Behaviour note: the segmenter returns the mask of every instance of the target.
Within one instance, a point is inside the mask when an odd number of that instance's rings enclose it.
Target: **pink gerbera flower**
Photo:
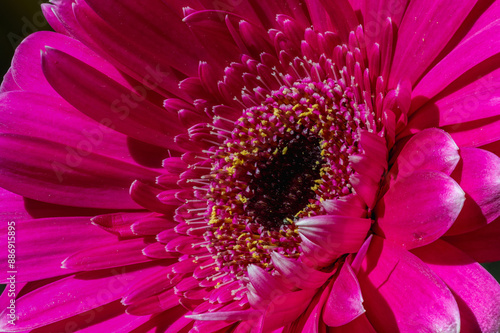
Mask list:
[[[210,1],[54,0],[41,8],[55,32],[37,32],[21,43],[1,87],[0,104],[0,207],[10,253],[1,270],[7,288],[2,297],[1,331],[7,332],[462,332],[498,332],[500,328],[500,284],[476,262],[500,261],[500,134],[499,1],[358,1],[354,0]]]

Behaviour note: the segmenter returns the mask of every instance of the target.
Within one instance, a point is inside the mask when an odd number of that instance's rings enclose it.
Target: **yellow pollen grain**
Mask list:
[[[235,167],[233,166],[229,167],[226,169],[226,170],[229,175],[233,175],[235,172]]]
[[[288,151],[288,147],[285,147],[282,151],[282,155],[286,155],[287,151]]]
[[[237,198],[237,200],[243,203],[245,203],[249,200],[248,199],[240,194],[238,194],[236,198]]]
[[[243,160],[239,158],[235,158],[233,161],[233,166],[237,166],[242,165],[244,164],[244,160]]]

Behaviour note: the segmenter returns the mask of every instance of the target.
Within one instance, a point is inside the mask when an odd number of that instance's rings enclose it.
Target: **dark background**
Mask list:
[[[36,31],[45,30],[52,30],[44,19],[40,8],[40,4],[48,1],[36,0],[0,0],[0,48],[1,52],[0,57],[0,75],[2,78],[10,66],[11,59],[14,53],[16,47],[23,38]],[[500,282],[500,262],[488,264],[483,264]],[[5,249],[0,249],[1,252]]]
[[[40,8],[40,4],[48,1],[34,0],[0,0],[0,48],[1,52],[0,65],[0,75],[2,78],[10,66],[10,62],[15,48],[23,38],[36,31],[43,30],[50,30],[50,27],[44,19]]]

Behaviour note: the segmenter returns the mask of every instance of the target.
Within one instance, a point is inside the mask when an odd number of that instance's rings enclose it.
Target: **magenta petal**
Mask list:
[[[452,176],[457,180],[467,196],[463,210],[456,222],[446,235],[453,235],[475,230],[494,220],[500,216],[500,158],[494,154],[485,150],[474,148],[461,148],[460,153],[462,158],[461,162]]]
[[[157,294],[163,291],[171,288],[180,281],[182,280],[182,275],[178,275],[171,279],[165,279],[165,276],[171,273],[171,268],[168,266],[146,276],[140,278],[135,281],[126,292],[120,302],[125,305],[129,305],[153,295]]]
[[[20,88],[14,80],[13,76],[12,75],[12,69],[9,69],[3,78],[3,80],[0,86],[0,93],[4,93],[10,91],[21,90]]]
[[[374,207],[379,188],[379,181],[375,181],[367,175],[354,173],[350,176],[349,180],[353,188],[358,195],[363,199],[365,203],[368,208],[372,208]]]
[[[367,318],[366,313],[361,315],[352,321],[345,325],[339,327],[335,327],[329,328],[328,332],[333,333],[350,333],[354,332],[373,333],[377,333]]]
[[[302,262],[311,267],[315,268],[320,269],[329,265],[343,254],[327,248],[325,248],[321,245],[315,243],[302,235],[300,247],[302,252],[300,258]]]
[[[131,165],[127,163],[84,151],[80,151],[76,148],[57,143],[35,138],[17,135],[3,134],[0,137],[0,159],[2,166],[0,173],[0,185],[4,188],[33,199],[51,203],[81,207],[125,209],[136,209],[140,207],[132,201],[128,193],[129,186],[136,179],[153,179],[157,174],[149,170]],[[23,150],[23,154],[18,153]]]
[[[497,218],[496,220],[485,226],[476,230],[458,235],[452,236],[445,236],[443,239],[460,249],[479,262],[491,262],[500,261],[500,218]]]
[[[131,44],[129,39],[123,36],[103,20],[83,1],[72,3],[62,3],[59,8],[69,4],[69,10],[72,22],[72,28],[77,29],[78,38],[85,41],[87,45],[92,45],[94,49],[101,50],[103,55],[118,68],[128,74],[139,82],[139,87],[143,87],[153,92],[153,95],[157,93],[166,97],[171,95],[167,92],[170,92],[177,96],[181,96],[186,97],[186,94],[179,89],[179,82],[178,73],[171,68],[169,62],[159,54],[154,54],[146,50],[142,45],[136,44]],[[94,36],[99,36],[99,38],[91,38]]]
[[[408,77],[413,85],[426,69],[443,49],[474,6],[477,1],[469,1],[459,3],[454,1],[446,1],[432,2],[424,0],[418,1],[411,1],[406,11],[398,33],[398,42],[396,46],[389,84],[393,88],[401,77]]]
[[[336,215],[345,216],[360,217],[364,218],[367,214],[367,208],[364,202],[358,195],[354,194],[351,194],[344,196],[333,199],[325,200],[320,203],[326,211],[328,215]]]
[[[372,241],[369,250],[358,275],[358,279],[364,298],[364,305],[368,319],[378,332],[417,332],[422,331],[433,332],[437,331],[450,332],[458,332],[460,328],[460,316],[458,306],[451,292],[441,280],[418,258],[398,245],[394,244],[375,235]]]
[[[131,237],[135,236],[134,232],[132,231],[131,227],[138,219],[149,216],[149,213],[143,212],[138,213],[115,213],[95,216],[91,220],[93,224],[109,232],[117,235],[123,237]]]
[[[387,239],[399,244],[408,249],[426,245],[442,236],[451,226],[461,211],[465,200],[465,194],[457,183],[444,173],[432,171],[422,170],[414,173],[408,177],[398,180],[383,197],[376,207],[377,223],[381,231]]]
[[[137,203],[143,207],[151,211],[161,213],[171,217],[173,211],[179,206],[167,205],[164,204],[158,200],[158,195],[162,190],[162,188],[157,186],[151,185],[138,180],[136,180],[131,184],[130,189],[130,197]]]
[[[479,332],[492,333],[500,331],[500,286],[496,280],[480,265],[471,258],[446,242],[442,241],[437,241],[427,246],[415,250],[412,252],[425,262],[448,286],[454,294],[460,309],[461,319],[461,331],[466,332]]]
[[[134,269],[128,268],[120,268],[103,271],[79,274],[62,279],[35,290],[16,300],[16,313],[19,318],[16,322],[16,330],[27,330],[46,325],[98,307],[120,298],[132,282],[146,274],[150,274],[162,268],[142,266]],[[7,327],[5,312],[0,315],[0,326],[2,330]],[[96,297],[96,290],[101,290],[100,297]]]
[[[364,24],[367,30],[371,32],[368,37],[374,38],[381,37],[376,33],[380,33],[382,23],[384,22],[387,17],[390,17],[395,24],[399,26],[404,15],[407,6],[410,1],[407,0],[395,2],[387,1],[350,1],[351,3],[355,2],[359,2],[360,7],[363,14]]]
[[[189,315],[185,317],[187,317],[196,320],[216,321],[223,320],[229,320],[233,321],[242,320],[249,320],[262,315],[262,311],[250,310],[243,310],[241,311],[219,311],[193,315]]]
[[[454,169],[461,158],[458,152],[458,147],[454,142],[450,135],[440,129],[433,128],[422,131],[413,136],[405,145],[397,158],[396,162],[391,169],[390,174],[393,178],[400,179],[405,178],[409,176],[417,170],[433,170],[442,172],[449,176]]]
[[[23,197],[6,190],[0,187],[0,221],[17,221],[22,220],[31,219],[32,217],[27,210],[25,206],[24,198]]]
[[[141,95],[127,88],[98,70],[67,54],[55,49],[47,48],[42,60],[42,66],[44,74],[49,82],[60,95],[76,108],[96,121],[141,141],[167,148],[179,149],[173,142],[173,136],[182,132],[183,128],[172,117],[165,117],[167,111],[145,99],[146,92]],[[74,82],[80,82],[76,86]]]
[[[41,56],[41,52],[48,46],[66,53],[101,71],[114,80],[127,87],[132,88],[134,84],[124,79],[122,74],[113,66],[104,60],[86,46],[79,41],[63,35],[47,31],[40,31],[28,36],[19,46],[16,51],[13,61],[12,74],[16,82],[23,91],[32,91],[55,97],[57,94],[47,81],[42,72],[42,67],[40,62]]]
[[[34,330],[30,330],[31,333],[58,332],[64,332],[68,331],[68,328],[77,329],[79,333],[112,332],[118,332],[121,330],[133,330],[148,321],[149,318],[145,316],[142,317],[129,315],[124,312],[125,308],[119,301],[115,301],[102,306],[97,309],[93,309],[82,313],[59,321]]]
[[[358,317],[365,312],[365,310],[362,304],[363,300],[360,287],[356,276],[348,262],[345,262],[342,267],[339,274],[335,280],[330,294],[323,311],[323,321],[329,326],[337,327],[347,324]]]
[[[192,76],[196,74],[197,67],[199,60],[196,53],[202,53],[203,50],[187,27],[175,13],[161,0],[149,1],[147,6],[133,1],[111,1],[104,3],[100,1],[87,0],[88,5],[107,23],[114,28],[127,41],[126,45],[133,49],[136,44],[154,54],[162,54],[166,61],[180,71]]]
[[[128,147],[127,136],[113,130],[104,124],[93,121],[60,98],[31,92],[18,91],[0,95],[0,121],[2,125],[2,132],[16,134],[32,136],[60,143],[73,147],[80,155],[92,152],[132,164],[138,164],[133,159]]]
[[[277,329],[298,318],[300,314],[302,314],[309,305],[317,291],[313,289],[308,289],[281,295],[274,297],[272,301],[267,308],[263,320],[263,332],[268,332]]]
[[[358,252],[354,255],[354,259],[352,260],[351,267],[353,271],[357,274],[366,255],[374,235],[372,233],[371,235],[367,237],[363,244],[360,248]]]
[[[463,123],[458,125],[459,126],[453,125],[443,127],[443,130],[448,132],[459,147],[479,147],[485,145],[491,144],[493,145],[500,140],[500,116],[496,116],[488,118],[470,122]]]
[[[494,97],[496,92],[500,89],[500,68],[479,78],[475,77],[481,72],[479,69],[473,73],[468,74],[463,78],[451,85],[440,94],[417,110],[412,116],[404,133],[411,132],[425,128],[432,127],[442,127],[452,125],[459,127],[461,123],[469,122],[496,116],[498,115],[498,109],[500,105],[500,101]],[[488,70],[492,65],[485,64],[480,65]]]
[[[332,279],[323,289],[318,291],[314,297],[306,310],[302,313],[300,317],[286,327],[285,326],[284,332],[309,332],[313,333],[326,332],[326,325],[322,319],[323,308],[328,297],[330,293],[331,287],[333,283]]]
[[[319,3],[321,3],[330,18],[333,25],[336,31],[341,38],[343,38],[344,42],[348,42],[349,34],[357,29],[355,28],[360,24],[353,9],[349,1],[347,0],[319,0]],[[308,6],[319,7],[318,1],[317,3]]]
[[[85,249],[73,254],[66,258],[62,264],[63,267],[75,270],[84,271],[96,270],[135,264],[150,261],[151,259],[147,257],[142,253],[142,249],[153,241],[141,238],[128,240],[118,241],[113,243]]]
[[[297,287],[301,289],[314,289],[318,288],[325,283],[328,278],[333,274],[330,273],[322,272],[309,267],[305,264],[297,260],[283,256],[283,255],[276,252],[271,252],[271,259],[274,266],[283,276]]]
[[[433,97],[461,75],[483,61],[493,56],[497,55],[500,51],[500,41],[496,38],[491,37],[500,34],[500,26],[494,21],[498,19],[498,7],[495,2],[487,11],[484,16],[486,19],[479,19],[471,30],[459,44],[427,73],[417,85],[414,91],[414,96],[419,96],[424,97],[423,100],[431,99]],[[489,84],[483,86],[488,92]],[[480,81],[484,78],[473,78]]]
[[[17,281],[33,281],[71,273],[75,271],[61,268],[62,261],[68,256],[86,247],[100,245],[104,245],[116,241],[116,236],[108,233],[92,225],[89,217],[64,217],[60,218],[50,218],[31,220],[19,221],[15,223],[16,235],[16,269],[18,272],[16,276]],[[3,273],[1,279],[5,284],[5,275],[8,270],[7,261],[3,260],[0,265]],[[6,241],[6,236],[1,239]],[[81,237],[83,233],[86,237]],[[63,236],[64,241],[60,241]]]
[[[280,295],[285,294],[290,292],[291,286],[284,285],[282,278],[274,276],[267,272],[263,269],[258,266],[252,264],[248,266],[247,270],[251,285],[253,287],[254,293],[259,299],[268,300],[272,300],[274,295]],[[257,309],[261,309],[267,306],[266,304],[258,304],[249,298],[250,304]]]
[[[323,215],[304,218],[296,222],[299,231],[299,235],[308,239],[314,243],[328,250],[343,253],[354,253],[358,251],[364,240],[371,225],[371,219],[351,217],[328,215]]]

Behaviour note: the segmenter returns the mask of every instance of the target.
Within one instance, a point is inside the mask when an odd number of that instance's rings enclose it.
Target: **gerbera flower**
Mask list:
[[[2,298],[1,328],[6,332],[274,332],[498,332],[500,328],[500,285],[477,262],[500,261],[500,224],[499,93],[500,89],[498,1],[490,1],[284,1],[139,1],[55,0],[41,7],[55,32],[35,32],[20,45],[1,87],[0,180],[3,218],[15,249],[2,268],[7,289]]]

